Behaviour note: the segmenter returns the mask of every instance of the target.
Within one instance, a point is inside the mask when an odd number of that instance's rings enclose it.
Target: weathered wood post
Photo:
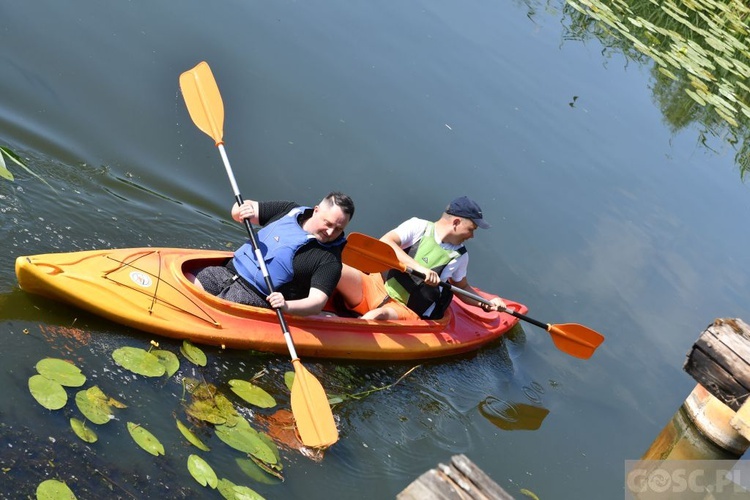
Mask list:
[[[682,461],[706,460],[692,467],[703,468],[699,472],[706,476],[711,472],[714,483],[706,487],[741,488],[728,479],[735,463],[750,446],[750,403],[746,402],[750,393],[750,327],[740,319],[717,319],[704,330],[688,354],[683,369],[697,381],[697,385],[641,458],[644,462],[636,464],[628,473],[633,473],[639,466],[643,471],[641,484],[652,479],[659,479],[664,486],[665,472],[672,473],[682,466],[682,474],[691,467]],[[677,475],[667,478],[667,482],[677,479]],[[631,489],[635,483],[629,482],[627,486]],[[625,481],[632,481],[629,474]]]
[[[704,330],[688,354],[683,369],[695,379],[698,383],[677,412],[646,452],[642,458],[651,460],[680,459],[736,459],[743,455],[750,444],[750,406],[742,407],[750,391],[750,327],[740,319],[717,319]]]

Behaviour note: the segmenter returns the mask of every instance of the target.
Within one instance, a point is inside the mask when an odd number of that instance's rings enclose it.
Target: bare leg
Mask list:
[[[360,304],[363,300],[362,289],[362,276],[361,272],[345,264],[344,263],[342,270],[342,274],[336,289],[342,296],[347,307],[353,308]]]
[[[379,320],[397,320],[398,316],[397,312],[392,308],[385,306],[371,310],[361,316],[362,319]]]

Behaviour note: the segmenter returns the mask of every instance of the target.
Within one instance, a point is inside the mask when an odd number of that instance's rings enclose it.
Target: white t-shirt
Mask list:
[[[425,220],[414,217],[405,221],[398,226],[394,230],[400,239],[402,248],[409,248],[421,239],[429,222]],[[455,260],[446,265],[439,278],[443,281],[451,280],[454,282],[458,282],[466,278],[469,259],[468,252],[465,252]],[[438,242],[442,248],[451,251],[457,250],[464,245],[455,245],[448,243]],[[437,243],[437,236],[433,234]]]

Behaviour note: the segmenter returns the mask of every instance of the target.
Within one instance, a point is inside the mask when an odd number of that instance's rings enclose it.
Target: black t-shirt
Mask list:
[[[276,290],[283,294],[286,300],[295,300],[308,297],[311,286],[325,292],[330,297],[339,281],[342,269],[341,254],[344,245],[323,247],[316,239],[312,239],[297,250],[292,263],[294,275],[292,281],[281,286]],[[287,201],[266,201],[258,203],[258,218],[260,225],[264,226],[281,218],[300,205],[296,203]],[[312,214],[312,208],[297,216],[300,227]]]

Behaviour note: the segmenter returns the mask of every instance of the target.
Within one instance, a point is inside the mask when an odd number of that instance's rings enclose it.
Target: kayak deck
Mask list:
[[[161,336],[235,349],[252,349],[283,354],[289,354],[275,311],[226,301],[201,290],[192,283],[192,276],[202,267],[222,264],[232,256],[231,252],[208,250],[146,247],[47,254],[17,257],[15,269],[20,287],[25,291],[70,304],[121,324]],[[285,315],[298,356],[313,357],[385,360],[427,359],[453,355],[474,350],[500,337],[517,323],[518,319],[506,313],[486,312],[455,299],[441,320],[377,321],[338,316],[301,316]],[[506,300],[507,307],[523,314],[528,310],[524,305]]]

